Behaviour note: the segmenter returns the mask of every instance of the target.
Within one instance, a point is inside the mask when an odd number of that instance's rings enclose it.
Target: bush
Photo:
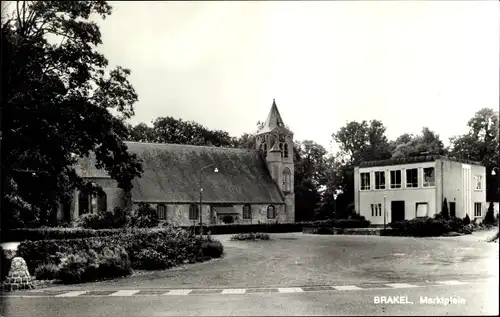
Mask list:
[[[125,230],[119,235],[81,239],[25,241],[19,245],[18,252],[26,261],[30,272],[42,265],[49,264],[57,265],[59,269],[58,277],[66,283],[74,283],[130,274],[132,268],[143,269],[162,269],[186,262],[202,261],[212,257],[220,257],[223,252],[222,244],[218,241],[207,238],[202,238],[190,234],[186,231],[178,228],[167,227],[163,228]]]
[[[449,221],[442,219],[435,219],[427,217],[420,218],[416,218],[411,220],[407,220],[396,222],[391,223],[389,226],[401,235],[412,236],[417,237],[440,236],[449,232],[452,231],[452,226]]]
[[[209,231],[213,234],[230,234],[249,233],[254,232],[277,233],[298,232],[302,232],[302,224],[298,223],[285,223],[279,224],[273,223],[271,224],[254,224],[244,225],[240,224],[220,225],[212,225],[203,227],[203,232],[207,232]],[[200,227],[187,226],[182,228],[189,231],[193,231],[195,228],[195,233],[199,234]]]
[[[231,238],[231,240],[269,240],[270,238],[269,234],[265,233],[244,233],[246,234],[241,234],[233,235]]]
[[[117,207],[110,211],[102,211],[95,213],[86,214],[77,219],[74,226],[83,228],[100,229],[122,228],[127,225],[128,221],[125,211],[118,207]]]
[[[489,206],[484,219],[483,218],[483,223],[487,225],[491,225],[495,224],[494,207],[493,202],[490,202]]]
[[[466,215],[463,222],[465,224],[463,225],[467,225],[471,224],[471,221],[467,213]]]
[[[138,209],[132,216],[130,220],[130,224],[134,227],[145,228],[156,227],[159,223],[158,215],[155,209],[150,206],[149,204],[141,203]]]
[[[120,234],[123,231],[119,229],[103,229],[97,230],[93,229],[71,228],[21,228],[19,229],[5,230],[1,232],[3,242],[19,241],[23,241],[27,240],[32,241],[59,239],[74,239],[94,237],[100,237],[116,235]]]
[[[41,280],[53,280],[57,278],[58,274],[58,266],[52,263],[47,263],[49,264],[43,264],[37,267],[34,272],[36,279]]]

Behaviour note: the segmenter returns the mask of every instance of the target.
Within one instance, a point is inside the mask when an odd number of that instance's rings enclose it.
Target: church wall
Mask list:
[[[234,204],[233,207],[236,214],[237,212],[235,223],[242,224],[274,223],[276,222],[281,223],[290,222],[290,216],[286,214],[285,205],[275,205],[276,214],[276,218],[272,219],[267,219],[267,208],[270,204],[251,204],[252,219],[243,219],[243,204]],[[167,221],[175,225],[190,226],[195,222],[198,227],[199,223],[199,217],[194,221],[189,218],[189,208],[190,204],[171,204],[165,203],[167,210]],[[223,224],[213,218],[217,216],[215,211],[211,211],[210,205],[203,204],[202,210],[203,210],[202,219],[203,225],[220,224]],[[137,210],[139,204],[134,204],[134,210]],[[149,204],[156,209],[158,204]]]

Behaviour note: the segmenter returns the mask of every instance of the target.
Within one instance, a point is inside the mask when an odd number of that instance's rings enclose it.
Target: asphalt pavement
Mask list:
[[[271,234],[271,241],[230,241],[228,236],[219,236],[225,247],[225,256],[218,260],[182,266],[171,270],[139,273],[132,277],[107,281],[74,285],[56,285],[42,289],[4,294],[0,307],[0,315],[13,316],[184,316],[345,315],[498,315],[498,279],[499,259],[498,244],[483,242],[490,234],[485,232],[465,237],[419,239],[400,237],[303,235],[299,233],[283,234]],[[425,303],[420,303],[420,297],[424,298]]]

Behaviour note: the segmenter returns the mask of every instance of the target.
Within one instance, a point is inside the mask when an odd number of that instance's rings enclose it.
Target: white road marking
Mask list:
[[[141,291],[138,290],[120,290],[116,292],[109,295],[110,296],[131,296]]]
[[[469,283],[467,283],[454,280],[449,280],[451,281],[443,281],[437,282],[438,284],[449,285],[464,285]]]
[[[303,290],[302,288],[294,287],[292,288],[278,288],[279,293],[292,293],[303,292]]]
[[[244,294],[246,291],[246,289],[225,289],[219,294]]]
[[[168,292],[163,295],[187,295],[193,290],[185,289],[180,289],[176,290],[171,290]]]
[[[341,286],[333,286],[331,287],[337,290],[358,290],[362,289],[362,288],[352,285],[345,285]]]
[[[71,291],[69,292],[57,295],[54,297],[74,297],[79,296],[83,294],[87,293],[87,291]]]
[[[393,288],[412,288],[417,287],[419,286],[415,285],[404,283],[393,283],[389,284],[384,284]]]

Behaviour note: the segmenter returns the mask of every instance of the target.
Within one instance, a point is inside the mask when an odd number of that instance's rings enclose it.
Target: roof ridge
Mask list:
[[[131,141],[124,141],[124,143],[134,143],[138,144],[155,145],[165,146],[184,147],[205,148],[209,148],[227,150],[248,151],[254,152],[258,150],[252,149],[241,148],[233,147],[221,147],[217,146],[201,145],[181,144],[171,143],[149,142]]]

